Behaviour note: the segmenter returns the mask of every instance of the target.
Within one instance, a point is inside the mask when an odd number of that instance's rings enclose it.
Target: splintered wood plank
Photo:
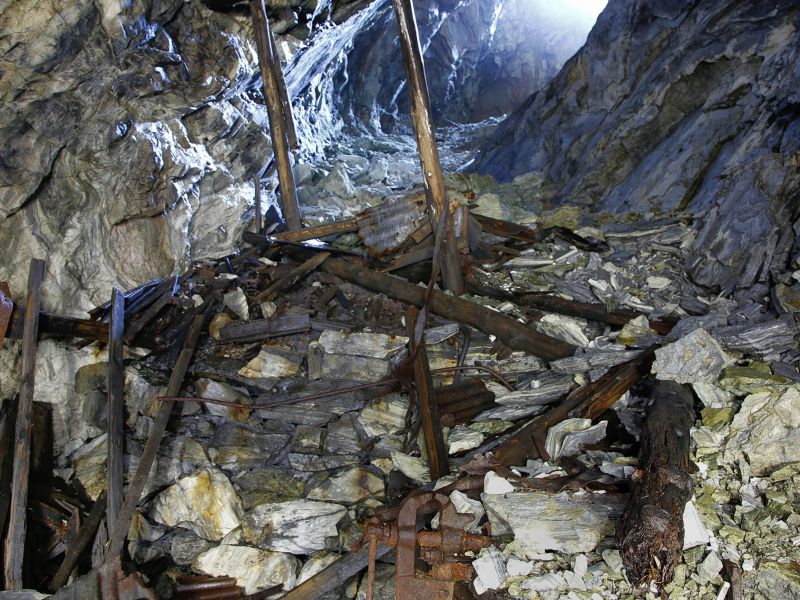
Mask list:
[[[8,529],[4,551],[4,573],[6,590],[21,590],[23,586],[22,573],[25,543],[27,505],[30,470],[33,400],[40,305],[41,307],[41,290],[45,269],[45,261],[33,258],[30,263],[22,344],[22,372],[15,429],[15,440],[11,500]]]
[[[101,522],[107,508],[106,491],[100,493],[88,516],[79,530],[77,536],[72,543],[66,548],[62,562],[52,580],[50,586],[50,591],[55,592],[65,584],[70,574],[77,564],[82,555],[92,540]]]
[[[327,252],[321,252],[316,254],[293,269],[283,277],[274,282],[257,296],[254,300],[257,302],[262,302],[272,300],[277,297],[280,293],[292,287],[304,277],[318,268],[331,254]]]
[[[222,328],[218,335],[218,341],[226,343],[248,343],[257,342],[269,338],[305,332],[311,330],[311,319],[306,313],[299,315],[289,315],[268,319],[257,320],[245,323],[233,323]]]
[[[107,463],[108,492],[107,497],[107,522],[109,531],[113,529],[123,500],[123,456],[124,434],[123,427],[124,385],[123,339],[125,316],[125,297],[119,290],[112,290],[111,316],[109,330],[107,389],[108,448]]]

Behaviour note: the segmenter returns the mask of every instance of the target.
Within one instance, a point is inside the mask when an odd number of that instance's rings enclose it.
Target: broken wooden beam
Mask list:
[[[271,69],[277,85],[283,117],[286,127],[287,141],[291,149],[298,149],[299,145],[296,133],[295,123],[291,103],[286,85],[274,36],[267,19],[267,26],[266,30],[271,50],[271,53],[274,58],[270,64]]]
[[[438,408],[442,425],[450,427],[460,423],[468,422],[471,418],[495,405],[495,394],[489,390],[479,377],[471,377],[461,382],[439,388],[436,392]]]
[[[149,434],[134,476],[119,512],[115,526],[111,532],[105,557],[106,562],[120,556],[134,511],[141,497],[145,484],[156,458],[158,450],[173,408],[174,402],[162,402]],[[206,319],[206,314],[200,314],[194,317],[171,375],[166,392],[166,396],[177,397],[192,358]]]
[[[652,395],[654,402],[648,411],[643,429],[640,457],[641,478],[634,480],[632,493],[624,514],[620,536],[620,551],[627,578],[635,587],[648,587],[654,582],[660,590],[673,579],[675,567],[682,555],[684,538],[683,515],[686,503],[691,499],[693,491],[692,479],[689,473],[690,430],[695,420],[693,395],[689,387],[670,381],[657,381],[653,388]]]
[[[297,230],[302,228],[301,216],[289,152],[289,134],[282,101],[281,83],[275,74],[280,65],[270,40],[269,24],[263,0],[250,0],[250,7],[264,89],[264,97],[268,113],[272,145],[280,186],[281,207],[289,231]]]
[[[106,492],[104,490],[97,499],[73,542],[67,546],[61,563],[49,586],[50,591],[55,592],[63,586],[84,552],[91,542],[102,520],[107,508]]]
[[[457,296],[463,294],[463,284],[460,255],[456,247],[453,219],[448,208],[448,203],[435,135],[431,108],[415,14],[412,0],[392,0],[399,28],[401,46],[411,101],[411,113],[422,167],[429,212],[433,231],[437,229],[436,225],[441,217],[446,220],[442,250],[444,258],[442,264],[442,278],[445,288]]]
[[[450,473],[447,448],[443,435],[429,363],[426,349],[424,332],[416,344],[416,326],[420,311],[414,306],[409,306],[406,316],[406,321],[410,358],[412,362],[414,382],[414,394],[419,412],[427,453],[431,479],[435,481]]]
[[[8,528],[4,549],[4,566],[5,590],[21,590],[23,586],[22,572],[25,547],[27,505],[30,470],[33,402],[36,362],[36,355],[39,325],[39,315],[41,303],[41,290],[45,269],[45,261],[33,258],[30,263],[22,340],[22,372],[16,418],[15,429],[11,499]]]
[[[292,287],[304,277],[318,268],[331,255],[327,252],[321,252],[314,255],[293,269],[284,276],[274,282],[254,298],[254,302],[263,302],[272,300],[277,297],[280,293]]]
[[[275,337],[295,334],[309,331],[313,327],[308,314],[299,314],[297,315],[288,315],[267,319],[263,319],[242,323],[232,323],[219,330],[218,341],[224,343],[252,343]]]
[[[575,350],[575,345],[542,334],[507,316],[480,305],[435,290],[431,297],[430,310],[443,317],[459,323],[470,325],[489,335],[494,335],[512,349],[524,351],[544,359],[549,360],[571,356]],[[330,258],[319,268],[323,271],[332,274],[357,285],[379,292],[406,303],[421,307],[425,304],[425,289],[395,276],[378,272],[340,259]]]
[[[169,302],[173,296],[178,285],[177,281],[177,277],[170,279],[163,288],[158,291],[162,291],[155,300],[139,315],[134,319],[127,328],[124,334],[124,340],[126,344],[132,344],[135,339],[145,326],[153,320]]]
[[[353,218],[305,228],[295,231],[288,231],[272,235],[273,239],[284,241],[293,241],[298,242],[358,231],[358,223],[357,219]]]
[[[530,227],[486,216],[476,213],[471,213],[471,217],[480,225],[483,231],[501,237],[509,238],[531,243],[537,242],[541,240],[541,231],[538,226]]]
[[[108,324],[103,322],[62,316],[40,311],[39,316],[39,332],[62,337],[75,337],[89,339],[95,341],[107,342],[108,336]],[[25,319],[25,308],[16,306],[13,311],[7,335],[11,339],[22,339]]]
[[[108,352],[107,392],[107,525],[110,532],[114,527],[123,498],[124,404],[124,382],[123,337],[125,321],[125,299],[123,293],[116,288],[112,290],[111,312],[109,326]]]
[[[594,420],[607,410],[628,390],[650,372],[656,346],[652,346],[630,361],[614,367],[596,381],[576,390],[564,400],[515,433],[496,448],[493,452],[496,459],[505,466],[524,465],[527,459],[540,457],[546,460],[550,458],[544,448],[544,442],[549,428],[567,418],[579,417]]]

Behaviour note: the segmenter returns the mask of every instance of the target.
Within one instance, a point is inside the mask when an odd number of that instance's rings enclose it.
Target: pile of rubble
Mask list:
[[[508,199],[530,181],[497,186],[485,178],[450,177],[450,207],[465,214],[457,240],[464,256],[467,293],[460,299],[426,288],[436,247],[420,193],[408,193],[342,222],[292,232],[247,234],[251,246],[226,259],[200,264],[181,276],[149,283],[123,295],[124,329],[124,470],[129,490],[141,484],[130,504],[130,526],[115,537],[161,598],[182,594],[188,573],[235,579],[236,593],[268,597],[391,598],[421,586],[450,593],[459,585],[482,597],[544,598],[628,598],[650,585],[649,595],[694,598],[789,597],[800,592],[800,500],[795,493],[800,475],[800,385],[797,321],[800,271],[778,274],[775,286],[759,285],[726,298],[703,294],[683,276],[683,260],[694,235],[689,223],[677,217],[589,217],[572,208],[533,212]],[[56,386],[70,385],[69,403],[53,406],[53,445],[60,488],[72,489],[76,531],[94,522],[94,565],[115,546],[114,529],[80,516],[93,502],[105,506],[110,434],[104,399],[113,385],[102,345],[41,340],[36,371],[36,400]],[[653,396],[653,378],[689,386],[701,403],[691,413],[690,499],[681,515],[681,547],[672,564],[649,566],[668,577],[636,581],[625,556],[626,515],[649,471],[642,441]],[[40,331],[105,341],[121,313],[99,306],[86,321],[41,313]],[[43,590],[78,535],[64,535],[38,570]],[[22,337],[24,308],[14,306],[8,336]],[[414,573],[417,550],[432,570]],[[155,436],[152,468],[145,462]],[[67,585],[55,597],[75,597]]]

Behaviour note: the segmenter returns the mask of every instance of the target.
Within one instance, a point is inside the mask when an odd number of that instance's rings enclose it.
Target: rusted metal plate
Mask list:
[[[410,236],[427,222],[425,195],[420,194],[388,200],[377,206],[365,210],[358,215],[359,235],[371,254],[375,256],[385,255],[399,248]]]
[[[243,597],[243,590],[238,586],[235,578],[227,577],[187,576],[182,576],[177,579],[173,597],[177,600],[221,600],[230,598],[234,599]]]
[[[1,347],[5,338],[11,318],[12,311],[14,306],[13,302],[10,298],[11,295],[9,286],[7,282],[0,282],[0,347]]]

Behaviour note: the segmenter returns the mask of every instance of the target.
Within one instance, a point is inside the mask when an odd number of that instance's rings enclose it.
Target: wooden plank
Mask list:
[[[107,414],[108,432],[107,455],[107,522],[109,531],[114,528],[123,498],[124,398],[123,334],[125,321],[125,297],[119,289],[113,289],[109,330],[107,388]]]
[[[106,343],[108,337],[108,324],[104,322],[62,316],[40,311],[39,316],[39,332],[60,337],[78,337]],[[7,337],[11,339],[22,339],[25,319],[25,307],[15,306],[9,327]]]
[[[271,53],[274,58],[270,65],[279,93],[283,117],[286,127],[287,140],[290,148],[295,149],[299,148],[291,102],[289,98],[287,89],[273,33],[270,27],[266,27],[271,50]]]
[[[276,69],[281,69],[269,38],[270,36],[269,24],[263,0],[250,0],[250,7],[264,89],[264,96],[268,113],[272,146],[278,173],[282,211],[289,230],[294,231],[302,228],[301,216],[289,153],[289,143],[288,130],[281,98],[280,83],[275,75]]]
[[[218,341],[226,343],[248,343],[257,342],[265,339],[309,331],[312,326],[310,318],[307,313],[297,315],[289,315],[268,319],[262,319],[244,323],[233,323],[222,328],[218,335]]]
[[[435,481],[446,475],[450,475],[447,446],[445,442],[439,417],[439,412],[427,355],[424,334],[418,345],[415,342],[415,328],[420,311],[414,306],[409,306],[406,317],[407,334],[409,338],[409,351],[413,361],[414,383],[414,388],[421,419],[427,453],[431,479]]]
[[[369,545],[365,544],[359,549],[344,556],[321,571],[282,596],[280,600],[315,600],[343,583],[348,579],[364,570],[368,566],[369,558]],[[389,546],[379,541],[375,555],[379,559],[393,549]]]
[[[432,114],[414,9],[412,0],[392,0],[399,28],[401,46],[411,101],[412,118],[421,161],[426,192],[433,231],[436,231],[436,224],[442,216],[447,220],[443,247],[444,259],[442,265],[442,276],[445,287],[457,296],[463,294],[463,285],[461,267],[461,259],[456,247],[451,215],[448,209],[448,203],[435,135]]]
[[[513,350],[521,350],[548,360],[571,356],[576,349],[573,345],[543,334],[507,316],[480,305],[436,291],[433,291],[430,306],[432,312],[453,321],[473,326],[489,335],[494,335]],[[336,275],[352,283],[387,295],[401,301],[421,307],[425,304],[425,289],[400,278],[361,267],[340,259],[330,258],[319,268],[325,272]]]
[[[292,287],[307,275],[323,264],[330,255],[328,252],[321,252],[316,254],[293,269],[283,277],[274,282],[253,299],[257,302],[262,302],[272,300],[284,291]]]
[[[106,554],[106,562],[120,556],[134,511],[141,497],[147,478],[156,458],[158,450],[173,408],[174,402],[162,402],[144,448],[136,471],[119,512],[116,524],[111,534]],[[206,319],[205,315],[201,314],[194,317],[170,378],[166,392],[166,396],[177,398]]]
[[[165,285],[162,292],[152,304],[131,322],[124,334],[124,342],[130,345],[143,328],[155,318],[168,303],[173,296],[177,285],[177,277],[172,277]]]
[[[294,231],[290,231],[274,234],[272,237],[277,240],[298,242],[358,231],[358,220],[355,218],[323,224]]]
[[[30,470],[30,453],[32,430],[33,397],[35,378],[36,355],[41,299],[41,290],[45,269],[45,261],[33,258],[30,263],[22,344],[22,372],[15,428],[15,439],[11,499],[8,530],[4,550],[4,573],[6,590],[19,590],[23,588],[22,572],[25,546],[27,501]]]
[[[102,520],[107,508],[106,492],[104,490],[97,499],[83,524],[80,528],[74,541],[66,548],[62,562],[52,580],[49,587],[50,591],[55,592],[65,584],[69,576],[93,538]]]

